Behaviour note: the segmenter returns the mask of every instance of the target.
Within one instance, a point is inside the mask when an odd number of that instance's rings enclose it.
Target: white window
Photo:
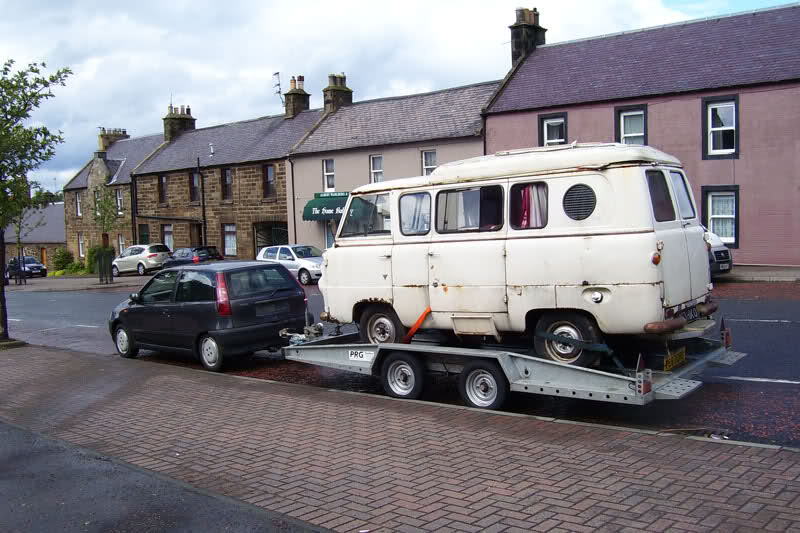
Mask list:
[[[84,257],[85,255],[84,241],[84,237],[82,232],[78,232],[78,237],[79,257]]]
[[[382,182],[384,173],[383,172],[383,155],[371,155],[370,158],[370,182],[375,183]]]
[[[734,101],[728,101],[709,104],[707,109],[708,137],[707,141],[708,153],[710,155],[730,154],[735,152],[736,148],[736,105]]]
[[[117,213],[121,215],[122,213],[123,215],[123,193],[122,189],[117,189],[116,191],[116,195]]]
[[[100,205],[99,207],[100,199],[100,192],[97,190],[94,191],[95,207],[95,214],[99,216],[100,212]]]
[[[236,224],[223,224],[224,244],[224,256],[236,256],[237,252],[236,233]]]
[[[174,250],[173,233],[173,228],[172,224],[162,225],[162,234],[163,244],[165,245],[172,251]]]
[[[80,191],[76,191],[76,213],[78,217],[82,216],[81,205],[80,195]]]
[[[630,111],[620,113],[619,119],[620,123],[620,142],[623,144],[630,144],[645,145],[645,122],[644,111]]]
[[[735,192],[712,192],[708,194],[709,228],[711,232],[717,234],[724,243],[735,243],[736,232],[735,223],[736,217]]]
[[[437,158],[435,149],[430,151],[422,151],[422,175],[430,175],[435,169],[437,165]]]
[[[121,254],[125,249],[125,239],[124,235],[120,234],[118,234],[118,245],[119,253]]]
[[[566,142],[566,123],[564,118],[545,119],[543,123],[544,142],[544,146],[563,144]]]
[[[328,192],[335,191],[335,174],[334,159],[326,159],[322,161],[323,165],[323,186],[324,192]]]

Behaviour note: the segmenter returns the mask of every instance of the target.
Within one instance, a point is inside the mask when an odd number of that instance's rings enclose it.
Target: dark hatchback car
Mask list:
[[[199,247],[183,248],[176,249],[164,263],[162,268],[168,268],[183,265],[204,263],[210,261],[217,261],[225,259],[215,246],[197,246]]]
[[[8,277],[16,277],[20,275],[20,270],[25,277],[32,277],[36,276],[47,277],[47,269],[39,260],[31,256],[24,256],[21,270],[19,266],[19,258],[15,257],[11,258],[7,266],[7,273]]]
[[[140,348],[181,351],[196,354],[206,369],[219,372],[226,358],[285,344],[278,332],[284,328],[300,330],[306,325],[307,298],[303,289],[283,265],[238,261],[200,264],[166,269],[156,274],[142,289],[117,306],[109,317],[109,329],[118,351],[122,357],[134,357]]]

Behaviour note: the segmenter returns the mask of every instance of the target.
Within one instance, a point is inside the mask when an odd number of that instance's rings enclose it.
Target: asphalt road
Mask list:
[[[641,407],[520,394],[512,394],[506,409],[522,413],[625,426],[665,429],[696,434],[707,434],[734,439],[800,447],[800,420],[795,415],[800,409],[800,367],[796,360],[796,339],[800,337],[800,284],[735,283],[721,286],[715,291],[721,315],[733,330],[734,348],[749,355],[732,367],[708,368],[698,377],[705,383],[698,391],[679,401],[659,401]],[[114,347],[107,329],[106,319],[111,309],[128,295],[128,290],[113,291],[84,291],[64,293],[7,292],[11,335],[31,343],[61,347],[114,356]],[[271,378],[323,386],[380,393],[380,386],[373,377],[326,370],[318,371],[311,380],[294,375],[308,366],[284,361]],[[454,380],[444,379],[427,388],[423,400],[460,403]],[[322,308],[322,299],[317,288],[313,286],[307,289],[311,310],[316,318]],[[267,363],[256,361],[238,363],[232,372],[247,374],[247,365],[263,367]],[[167,362],[194,364],[186,358],[165,356]]]

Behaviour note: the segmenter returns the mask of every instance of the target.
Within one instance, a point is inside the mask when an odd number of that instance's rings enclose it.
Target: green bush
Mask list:
[[[81,262],[71,262],[65,269],[67,273],[76,274],[83,273],[85,270],[84,264]]]
[[[59,270],[54,273],[54,276],[62,276],[64,275],[66,271],[64,270]]]
[[[53,265],[56,270],[65,270],[68,265],[74,261],[73,255],[70,251],[65,248],[57,248],[53,255]]]
[[[101,254],[110,254],[112,261],[115,256],[115,249],[112,247],[105,248],[100,245],[95,245],[88,249],[86,260],[86,270],[92,274],[98,273],[97,257]]]

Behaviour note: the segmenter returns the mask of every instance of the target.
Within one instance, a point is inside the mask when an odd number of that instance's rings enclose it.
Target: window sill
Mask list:
[[[199,200],[195,201],[189,201],[188,205],[191,206],[200,206],[201,204]]]
[[[727,152],[725,153],[704,153],[702,157],[703,160],[709,160],[738,159],[739,157],[739,152]]]
[[[279,200],[278,199],[276,196],[272,196],[270,197],[262,198],[260,202],[265,204],[268,203],[275,203]]]

